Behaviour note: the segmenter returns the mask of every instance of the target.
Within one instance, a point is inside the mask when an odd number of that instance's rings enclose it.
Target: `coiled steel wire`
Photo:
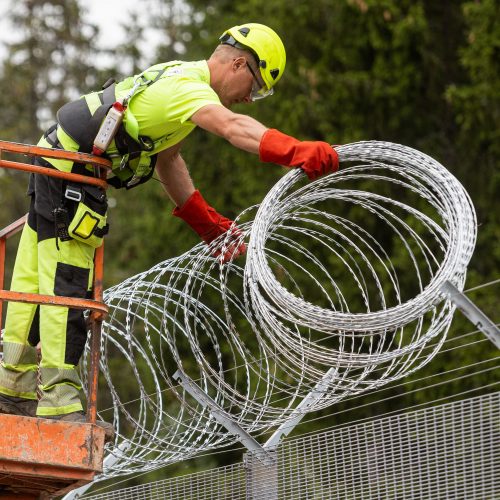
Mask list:
[[[303,397],[314,388],[331,366],[337,370],[323,394],[308,411],[326,408],[351,395],[358,394],[407,376],[431,360],[445,339],[455,309],[440,290],[446,280],[462,290],[476,238],[476,217],[469,196],[455,177],[437,161],[418,151],[398,144],[370,141],[336,147],[342,169],[308,184],[300,168],[290,171],[273,187],[260,205],[244,211],[236,221],[248,248],[246,258],[222,265],[202,243],[177,258],[167,260],[107,290],[104,297],[111,310],[103,328],[101,368],[108,390],[103,389],[108,409],[100,412],[101,417],[114,423],[118,436],[108,451],[119,459],[104,471],[103,478],[142,471],[191,457],[200,451],[230,445],[236,439],[215,421],[210,412],[186,393],[171,377],[179,367],[246,430],[258,435],[288,420]],[[222,236],[217,244],[229,246],[229,238]]]

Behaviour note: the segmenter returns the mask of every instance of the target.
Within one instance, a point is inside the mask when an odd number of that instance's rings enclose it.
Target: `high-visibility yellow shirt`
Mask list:
[[[209,104],[222,105],[218,96],[210,86],[210,74],[207,62],[204,60],[191,62],[175,61],[167,63],[167,68],[160,79],[132,98],[129,108],[137,121],[139,128],[139,135],[148,137],[155,142],[163,138],[159,144],[155,144],[152,154],[173,146],[183,140],[196,126],[191,120],[192,115],[201,108]],[[119,82],[116,87],[117,98],[125,97],[131,87],[127,82]],[[150,67],[145,73],[149,77],[154,77],[154,70],[165,67],[165,63]],[[127,109],[124,119],[125,127],[127,131]]]

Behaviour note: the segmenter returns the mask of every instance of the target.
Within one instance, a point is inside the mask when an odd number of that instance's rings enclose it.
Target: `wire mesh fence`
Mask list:
[[[492,498],[500,489],[495,487],[495,473],[498,468],[500,455],[498,448],[500,433],[499,405],[500,398],[497,394],[429,408],[424,410],[378,419],[332,431],[295,440],[285,445],[279,453],[279,498],[287,499],[320,498],[356,499],[377,498],[391,499],[410,498],[440,499],[447,498]]]
[[[254,499],[264,500],[325,499],[494,499],[500,490],[498,475],[500,463],[500,392],[371,420],[301,437],[284,442],[275,453],[275,464],[269,464],[256,454],[247,454],[243,463],[102,494],[81,497],[88,500],[135,499],[205,500]]]
[[[239,463],[233,465],[216,468],[210,470],[151,483],[91,496],[84,495],[78,498],[99,500],[110,499],[130,500],[143,499],[152,500],[181,499],[186,500],[197,499],[246,500],[246,474],[244,464]]]

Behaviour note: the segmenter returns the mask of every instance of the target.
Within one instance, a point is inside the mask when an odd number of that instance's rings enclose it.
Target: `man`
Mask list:
[[[220,44],[207,61],[187,62],[175,61],[151,67],[139,76],[105,86],[102,92],[89,94],[62,107],[58,113],[58,123],[46,132],[38,145],[74,151],[97,152],[94,141],[106,114],[115,101],[115,115],[123,114],[123,123],[103,154],[113,161],[113,171],[108,180],[111,185],[128,189],[145,181],[152,175],[154,167],[169,197],[176,205],[173,214],[184,219],[208,245],[231,228],[232,221],[215,212],[195,189],[180,151],[182,140],[197,126],[224,138],[234,146],[259,156],[261,161],[302,168],[310,179],[338,170],[338,158],[333,148],[325,142],[301,142],[274,129],[269,129],[255,119],[229,110],[236,103],[248,103],[271,95],[285,68],[285,49],[279,36],[271,29],[261,24],[250,23],[228,29],[220,38]],[[87,330],[81,311],[59,307],[11,303],[8,310],[4,338],[4,357],[0,370],[0,412],[84,422],[83,408],[78,394],[81,387],[76,368],[85,345]],[[75,186],[56,179],[35,175],[30,180],[31,205],[28,222],[23,231],[13,274],[12,289],[25,292],[78,297],[85,297],[92,285],[94,247],[99,245],[106,230],[105,212],[107,207],[104,195],[94,188]],[[245,252],[245,245],[238,241],[238,233],[233,229],[230,234],[235,243],[222,249],[211,246],[212,253],[225,262]],[[59,160],[40,160],[39,164],[73,172],[93,175],[88,166]],[[41,400],[36,397],[36,346],[41,341]],[[87,223],[79,224],[90,213],[89,221],[98,221],[89,233]],[[61,225],[70,231],[71,238],[59,230]]]

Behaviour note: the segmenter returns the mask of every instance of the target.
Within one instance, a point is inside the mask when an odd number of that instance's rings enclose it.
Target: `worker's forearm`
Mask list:
[[[259,146],[261,139],[267,128],[262,124],[256,120],[246,115],[235,113],[222,106],[212,105],[207,105],[196,112],[191,119],[196,125],[208,131],[224,138],[237,148],[256,154],[259,154]]]
[[[160,153],[156,169],[160,180],[168,196],[174,203],[178,207],[182,206],[193,193],[195,189],[186,165],[181,155],[177,154],[172,157],[163,157]]]
[[[224,137],[233,145],[238,148],[255,154],[259,154],[259,146],[263,135],[267,129],[264,125],[251,117],[239,114],[233,114],[231,119],[224,131]]]

